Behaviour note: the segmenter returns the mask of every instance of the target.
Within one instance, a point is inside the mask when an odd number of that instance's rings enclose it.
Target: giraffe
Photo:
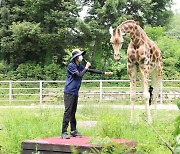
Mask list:
[[[130,38],[130,42],[127,51],[127,70],[130,80],[130,95],[131,109],[130,122],[134,122],[134,106],[136,95],[136,79],[138,75],[140,78],[143,91],[143,95],[145,103],[146,115],[147,120],[150,124],[152,122],[151,113],[149,104],[150,94],[148,90],[148,81],[151,74],[152,82],[152,87],[154,88],[153,93],[152,99],[154,103],[156,108],[157,101],[156,97],[158,96],[160,84],[162,79],[162,59],[161,52],[155,43],[151,40],[148,37],[142,28],[140,27],[139,22],[137,22],[133,20],[127,20],[121,24],[115,29],[114,30],[111,26],[109,30],[109,31],[111,35],[110,41],[114,50],[114,59],[117,61],[121,60],[120,59],[120,50],[122,46],[124,41],[123,36],[127,33]]]

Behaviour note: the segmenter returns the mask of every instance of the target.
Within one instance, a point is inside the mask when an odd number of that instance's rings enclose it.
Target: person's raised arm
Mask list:
[[[113,72],[106,72],[99,70],[88,68],[91,66],[87,65],[89,66],[87,69],[88,72],[99,74],[104,74],[108,76],[114,75],[113,74]],[[88,61],[86,65],[89,63],[90,64]]]
[[[88,70],[91,65],[89,62],[87,62],[85,68],[84,67],[83,71],[80,72],[76,71],[75,73],[78,77],[82,77]]]

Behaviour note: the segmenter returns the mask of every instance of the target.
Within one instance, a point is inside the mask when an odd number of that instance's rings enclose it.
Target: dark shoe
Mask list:
[[[61,134],[61,138],[64,139],[70,139],[70,134],[69,136],[67,132],[65,132]]]
[[[75,131],[71,131],[70,135],[73,137],[80,137],[81,139],[82,135],[76,130]]]

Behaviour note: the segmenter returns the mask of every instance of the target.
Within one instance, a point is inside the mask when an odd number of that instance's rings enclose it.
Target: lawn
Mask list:
[[[91,136],[93,139],[98,137],[105,138],[110,137],[115,138],[134,139],[137,143],[137,153],[148,153],[152,154],[156,153],[161,154],[169,154],[171,153],[166,146],[164,146],[161,140],[155,135],[153,131],[142,118],[144,110],[136,110],[136,114],[134,123],[132,124],[129,123],[130,110],[126,109],[117,109],[103,108],[103,103],[101,108],[96,108],[90,105],[86,104],[86,106],[78,109],[77,114],[77,121],[97,121],[97,125],[93,128],[89,127],[90,128],[79,127],[78,125],[78,130],[85,136]],[[0,108],[0,141],[1,149],[0,153],[5,154],[19,154],[21,150],[21,142],[25,140],[49,137],[56,136],[60,136],[62,118],[64,109],[47,109],[43,108],[35,109],[20,109],[14,108],[4,109]],[[178,115],[180,111],[166,111],[160,110],[156,111],[152,111],[153,118],[154,120],[153,125],[166,141],[173,147],[175,143],[175,137],[173,136],[174,126],[174,120]]]

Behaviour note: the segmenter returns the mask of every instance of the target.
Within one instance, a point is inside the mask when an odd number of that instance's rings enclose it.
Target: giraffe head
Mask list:
[[[124,33],[119,29],[121,28],[113,29],[111,26],[109,30],[109,31],[111,35],[111,37],[110,41],[112,44],[114,51],[114,59],[117,61],[121,60],[120,59],[120,50],[122,46],[124,41],[123,37]]]

